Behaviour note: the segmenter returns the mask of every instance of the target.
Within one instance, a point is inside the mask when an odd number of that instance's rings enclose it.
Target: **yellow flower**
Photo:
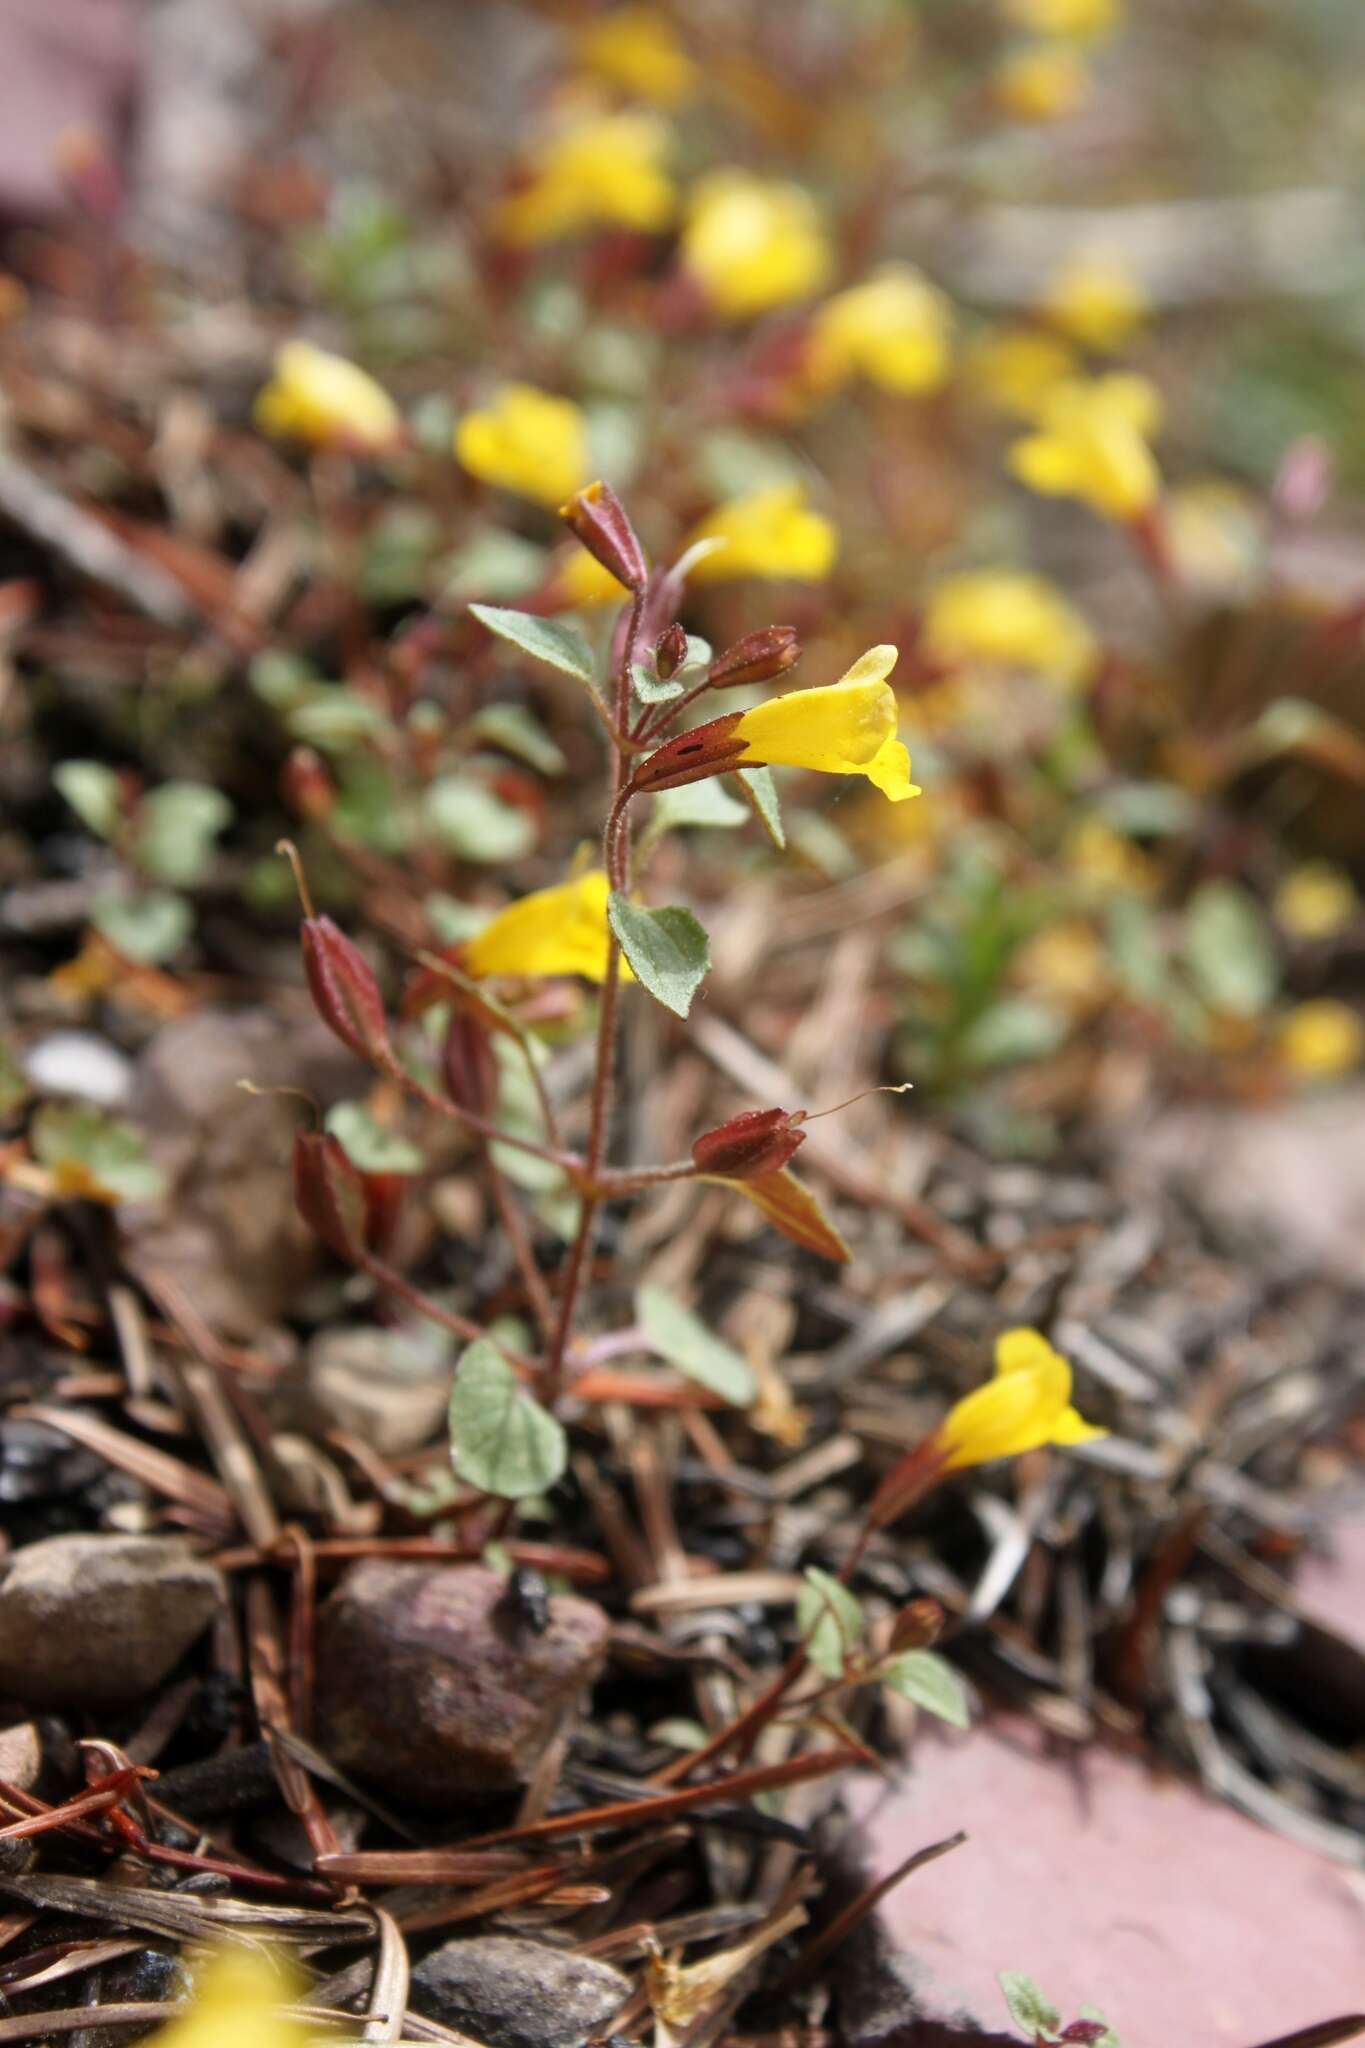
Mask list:
[[[1309,1080],[1336,1077],[1357,1067],[1365,1054],[1365,1025],[1358,1014],[1344,1003],[1330,998],[1321,998],[1298,1004],[1281,1020],[1278,1033],[1279,1052],[1286,1065],[1299,1077]]]
[[[947,1469],[956,1469],[1050,1445],[1072,1445],[1107,1435],[1105,1430],[1088,1424],[1071,1405],[1071,1367],[1034,1328],[1016,1328],[1001,1334],[995,1345],[995,1374],[992,1380],[955,1403],[936,1433],[937,1446],[946,1454]]]
[[[1152,860],[1103,818],[1093,812],[1079,821],[1069,834],[1064,850],[1065,865],[1083,886],[1100,900],[1115,892],[1149,897],[1155,893],[1159,878]]]
[[[599,984],[605,977],[609,944],[607,920],[608,877],[599,869],[562,884],[528,894],[497,913],[462,947],[459,966],[474,979],[498,975],[535,977],[578,974]]]
[[[1285,877],[1274,897],[1275,914],[1283,929],[1296,938],[1315,939],[1335,936],[1351,924],[1357,912],[1359,900],[1350,877],[1340,868],[1326,861],[1313,861],[1298,866]]]
[[[652,233],[668,227],[675,209],[676,191],[663,166],[672,139],[667,124],[654,114],[634,110],[580,119],[547,135],[531,153],[528,182],[502,200],[495,217],[495,230],[504,240],[518,244],[538,243],[606,224]]]
[[[514,382],[501,386],[487,407],[464,414],[455,428],[454,452],[461,465],[475,477],[556,509],[589,479],[589,466],[586,424],[582,412],[572,401]]]
[[[1086,1012],[1107,993],[1111,980],[1107,955],[1091,926],[1079,920],[1067,920],[1050,926],[1036,934],[1016,955],[1015,966],[1024,985],[1063,1006],[1069,1012]]]
[[[760,490],[726,502],[709,514],[689,535],[689,546],[703,539],[719,539],[725,544],[702,557],[691,571],[692,582],[714,582],[746,576],[817,581],[829,574],[837,552],[838,536],[832,523],[807,505],[804,485],[797,483]]]
[[[626,589],[585,547],[575,543],[572,549],[560,557],[551,570],[550,593],[554,603],[569,608],[588,608],[623,602],[629,595]]]
[[[1077,496],[1102,515],[1117,520],[1133,520],[1154,505],[1159,489],[1159,474],[1146,437],[1155,427],[1159,414],[1159,397],[1147,379],[1129,375],[1111,375],[1088,381],[1070,382],[1053,389],[1038,420],[1038,431],[1014,444],[1009,453],[1009,466],[1022,481],[1040,494]]]
[[[583,26],[574,38],[574,54],[579,66],[634,96],[664,107],[675,107],[691,97],[697,87],[697,67],[679,44],[671,22],[657,9],[644,4],[619,6]]]
[[[279,2010],[298,1991],[294,1980],[257,1948],[222,1948],[196,1972],[194,1995],[187,2010],[156,2031],[149,2039],[155,2048],[305,2048],[310,2032],[307,2024]]]
[[[1041,123],[1059,120],[1074,112],[1086,96],[1090,77],[1085,61],[1073,46],[1063,41],[1040,41],[1024,45],[1004,58],[993,75],[993,95],[1003,111],[1017,119]]]
[[[1030,419],[1040,414],[1055,387],[1081,374],[1074,352],[1060,337],[1027,327],[1003,327],[988,333],[975,344],[968,358],[967,369],[970,380],[1000,410]]]
[[[934,660],[951,663],[974,660],[995,665],[1029,668],[1070,685],[1082,680],[1095,662],[1095,640],[1081,616],[1051,584],[1036,575],[1014,571],[965,572],[942,581],[930,594],[924,613],[924,650]]]
[[[940,388],[949,372],[952,314],[949,300],[910,265],[890,262],[862,283],[831,297],[814,313],[803,368],[810,383],[821,389],[832,389],[860,374],[898,393],[922,393]]]
[[[1140,329],[1150,311],[1147,298],[1131,272],[1115,258],[1097,254],[1081,255],[1066,263],[1051,281],[1041,303],[1041,311],[1063,333],[1083,346],[1098,352],[1113,352],[1123,347]]]
[[[1003,14],[1014,25],[1039,35],[1077,38],[1086,40],[1110,34],[1118,26],[1121,16],[1121,0],[1001,0]]]
[[[318,446],[377,452],[392,446],[401,434],[401,416],[388,394],[365,372],[345,359],[301,339],[284,343],[275,354],[272,376],[257,396],[253,413],[258,426],[274,435],[304,440]]]
[[[746,744],[740,761],[800,767],[835,774],[864,776],[895,803],[921,793],[910,780],[910,760],[905,746],[896,737],[897,703],[886,679],[899,656],[896,647],[882,644],[866,652],[836,684],[778,695],[740,714],[730,732]]]
[[[830,267],[830,253],[815,203],[804,187],[794,183],[764,180],[743,169],[719,169],[699,181],[691,196],[681,242],[682,262],[717,312],[744,319],[812,295],[822,286]]]

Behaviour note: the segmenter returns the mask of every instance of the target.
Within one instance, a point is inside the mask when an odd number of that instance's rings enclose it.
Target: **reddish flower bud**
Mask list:
[[[334,1136],[320,1131],[300,1131],[295,1137],[293,1155],[293,1185],[296,1205],[303,1219],[328,1248],[345,1261],[356,1262],[362,1257],[366,1243],[367,1208],[363,1177]]]
[[[335,802],[335,787],[326,766],[316,751],[307,746],[295,746],[285,760],[281,776],[281,793],[284,801],[296,815],[309,820],[325,819],[331,812]]]
[[[631,783],[635,793],[655,793],[664,789],[679,787],[734,768],[745,752],[746,742],[734,732],[743,713],[729,713],[692,729],[665,743],[636,768]]]
[[[775,1172],[786,1166],[805,1138],[804,1130],[794,1127],[793,1114],[777,1108],[741,1112],[695,1139],[691,1155],[700,1173],[743,1180]]]
[[[581,543],[607,571],[632,592],[642,591],[649,575],[642,547],[616,494],[607,482],[595,481],[576,493],[560,510],[560,515]]]
[[[408,1177],[404,1174],[386,1171],[361,1171],[360,1176],[364,1207],[364,1239],[367,1249],[381,1259],[387,1257],[396,1236]]]
[[[789,626],[771,625],[750,633],[727,649],[712,662],[709,673],[711,687],[724,688],[770,680],[784,673],[797,663],[802,651],[795,629]]]
[[[1063,2029],[1058,2038],[1061,2042],[1071,2044],[1092,2044],[1101,2041],[1110,2031],[1106,2022],[1094,2020],[1076,2020]]]
[[[680,622],[674,621],[661,632],[656,642],[654,651],[656,672],[661,679],[669,681],[682,665],[687,655],[688,637]]]
[[[944,1610],[936,1600],[927,1597],[911,1600],[895,1617],[889,1642],[889,1654],[898,1654],[905,1651],[930,1647],[939,1637],[944,1623]]]
[[[497,1064],[488,1031],[479,1019],[456,1007],[451,1013],[442,1052],[442,1074],[448,1096],[455,1105],[486,1121],[490,1118],[496,1103],[498,1076]]]
[[[363,1059],[386,1064],[391,1056],[384,1005],[376,979],[360,951],[326,915],[305,919],[300,929],[305,972],[316,1008],[323,1021],[345,1045]]]

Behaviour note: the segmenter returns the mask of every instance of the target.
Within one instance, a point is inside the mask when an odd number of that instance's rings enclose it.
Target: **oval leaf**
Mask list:
[[[756,1392],[752,1369],[739,1353],[715,1335],[694,1314],[659,1287],[643,1286],[636,1293],[636,1317],[652,1350],[691,1379],[736,1406],[748,1405]]]
[[[860,1604],[848,1588],[831,1574],[816,1567],[808,1567],[804,1575],[805,1581],[797,1600],[797,1626],[810,1663],[822,1675],[836,1679],[844,1675],[847,1657],[861,1639],[864,1625]]]
[[[660,1003],[680,1017],[687,1016],[693,995],[710,967],[709,942],[704,928],[692,912],[678,905],[649,909],[635,904],[621,892],[612,892],[607,910],[611,926],[637,979]]]
[[[587,642],[574,628],[556,619],[539,617],[517,610],[471,602],[468,609],[490,632],[519,648],[522,652],[595,689],[597,685],[594,660]]]
[[[928,1650],[905,1651],[881,1666],[878,1675],[883,1683],[921,1708],[962,1729],[970,1727],[970,1717],[965,1691],[953,1668],[941,1657]]]
[[[559,1480],[567,1464],[567,1440],[562,1426],[526,1390],[506,1358],[490,1339],[481,1339],[465,1348],[457,1368],[449,1405],[452,1462],[459,1479],[504,1499],[519,1499],[544,1492]]]

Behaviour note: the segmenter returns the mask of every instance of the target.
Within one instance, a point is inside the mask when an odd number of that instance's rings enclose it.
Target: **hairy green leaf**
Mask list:
[[[833,1575],[817,1567],[808,1567],[796,1610],[797,1625],[811,1665],[821,1674],[836,1679],[843,1676],[847,1655],[860,1642],[864,1627],[862,1612],[855,1596]]]
[[[709,1330],[704,1323],[664,1290],[654,1286],[643,1286],[636,1293],[636,1317],[653,1351],[697,1383],[737,1406],[745,1406],[755,1395],[753,1372],[743,1356]]]
[[[678,905],[651,909],[637,905],[621,892],[611,892],[608,909],[610,923],[638,980],[657,1000],[678,1016],[687,1016],[693,996],[710,966],[709,942],[704,928],[692,912]]]
[[[485,1491],[506,1499],[520,1499],[545,1492],[559,1480],[567,1465],[567,1439],[561,1424],[526,1391],[509,1361],[491,1340],[484,1338],[469,1345],[460,1357],[448,1406],[452,1459],[457,1477]]]

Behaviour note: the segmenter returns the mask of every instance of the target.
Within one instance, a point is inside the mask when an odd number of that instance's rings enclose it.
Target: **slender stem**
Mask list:
[[[692,1159],[687,1159],[661,1165],[622,1169],[602,1168],[595,1177],[595,1190],[604,1198],[613,1199],[645,1190],[651,1187],[697,1177],[700,1170]]]
[[[547,1146],[500,1128],[427,1087],[394,1057],[384,1062],[383,1071],[430,1110],[460,1124],[486,1141],[497,1142],[530,1154],[563,1169],[572,1176],[581,1175],[586,1163],[579,1155]]]
[[[471,1319],[447,1308],[410,1282],[399,1271],[367,1252],[356,1261],[377,1283],[425,1316],[449,1330],[468,1344],[485,1339],[489,1333]],[[490,1339],[519,1370],[530,1371],[530,1361],[522,1354],[496,1339]]]

